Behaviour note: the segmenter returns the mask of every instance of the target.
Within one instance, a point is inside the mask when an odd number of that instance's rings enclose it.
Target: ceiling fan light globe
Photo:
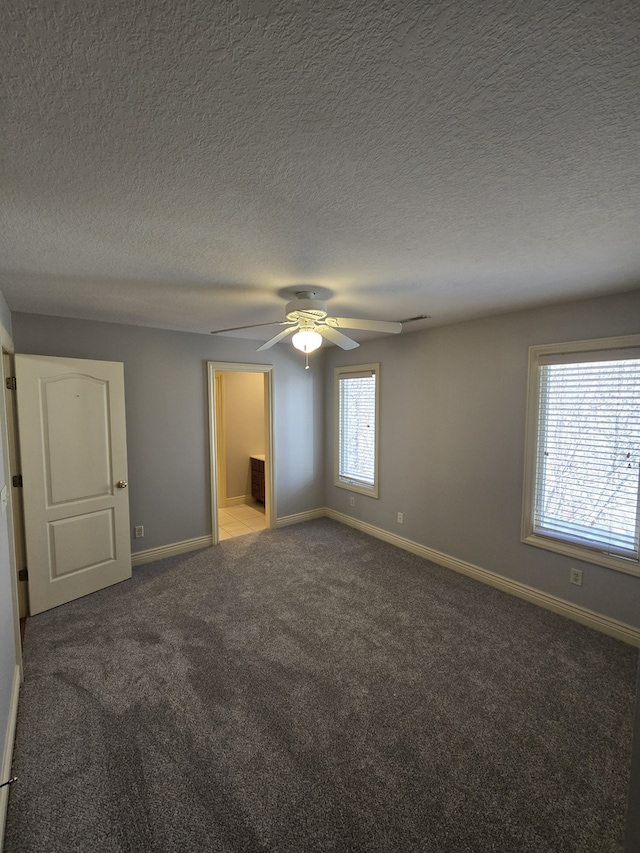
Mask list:
[[[319,333],[312,330],[301,330],[293,335],[292,342],[294,347],[300,351],[307,354],[313,352],[321,346],[322,342],[322,337]]]

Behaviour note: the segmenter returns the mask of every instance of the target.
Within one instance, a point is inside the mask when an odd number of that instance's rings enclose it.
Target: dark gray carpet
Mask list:
[[[226,541],[217,548],[140,567],[133,580],[28,620],[25,641],[25,681],[20,701],[14,769],[20,780],[11,789],[6,842],[6,853],[122,851],[274,851],[350,851],[549,853],[608,853],[622,849],[637,650],[328,520]]]

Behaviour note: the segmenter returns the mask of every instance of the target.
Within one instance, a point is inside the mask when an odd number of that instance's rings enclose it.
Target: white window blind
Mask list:
[[[375,369],[337,373],[337,478],[339,484],[347,484],[373,491],[376,486],[376,413],[377,395],[376,391],[377,373]]]
[[[571,543],[610,555],[638,561],[639,533],[640,390],[640,357],[622,358],[611,353],[573,353],[539,359],[538,416],[535,479],[533,506],[533,533]]]

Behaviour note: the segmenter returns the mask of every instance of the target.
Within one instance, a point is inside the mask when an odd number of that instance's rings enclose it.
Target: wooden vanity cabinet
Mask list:
[[[264,456],[253,456],[250,458],[251,464],[251,489],[252,497],[257,501],[264,504],[265,500],[265,463]]]

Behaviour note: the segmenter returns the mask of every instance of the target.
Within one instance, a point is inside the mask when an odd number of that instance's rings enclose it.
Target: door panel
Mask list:
[[[43,414],[46,439],[45,454],[48,502],[50,506],[58,504],[111,494],[111,471],[108,398],[109,386],[105,381],[96,382],[91,376],[73,376],[43,379],[40,384],[40,404]]]
[[[115,559],[115,529],[113,508],[55,521],[49,523],[51,563],[52,577],[59,577],[101,565]]]
[[[23,480],[23,490],[30,612],[34,614],[129,578],[131,573],[128,496],[126,490],[117,486],[118,481],[127,482],[123,365],[118,363],[19,355],[15,359],[18,412]]]

